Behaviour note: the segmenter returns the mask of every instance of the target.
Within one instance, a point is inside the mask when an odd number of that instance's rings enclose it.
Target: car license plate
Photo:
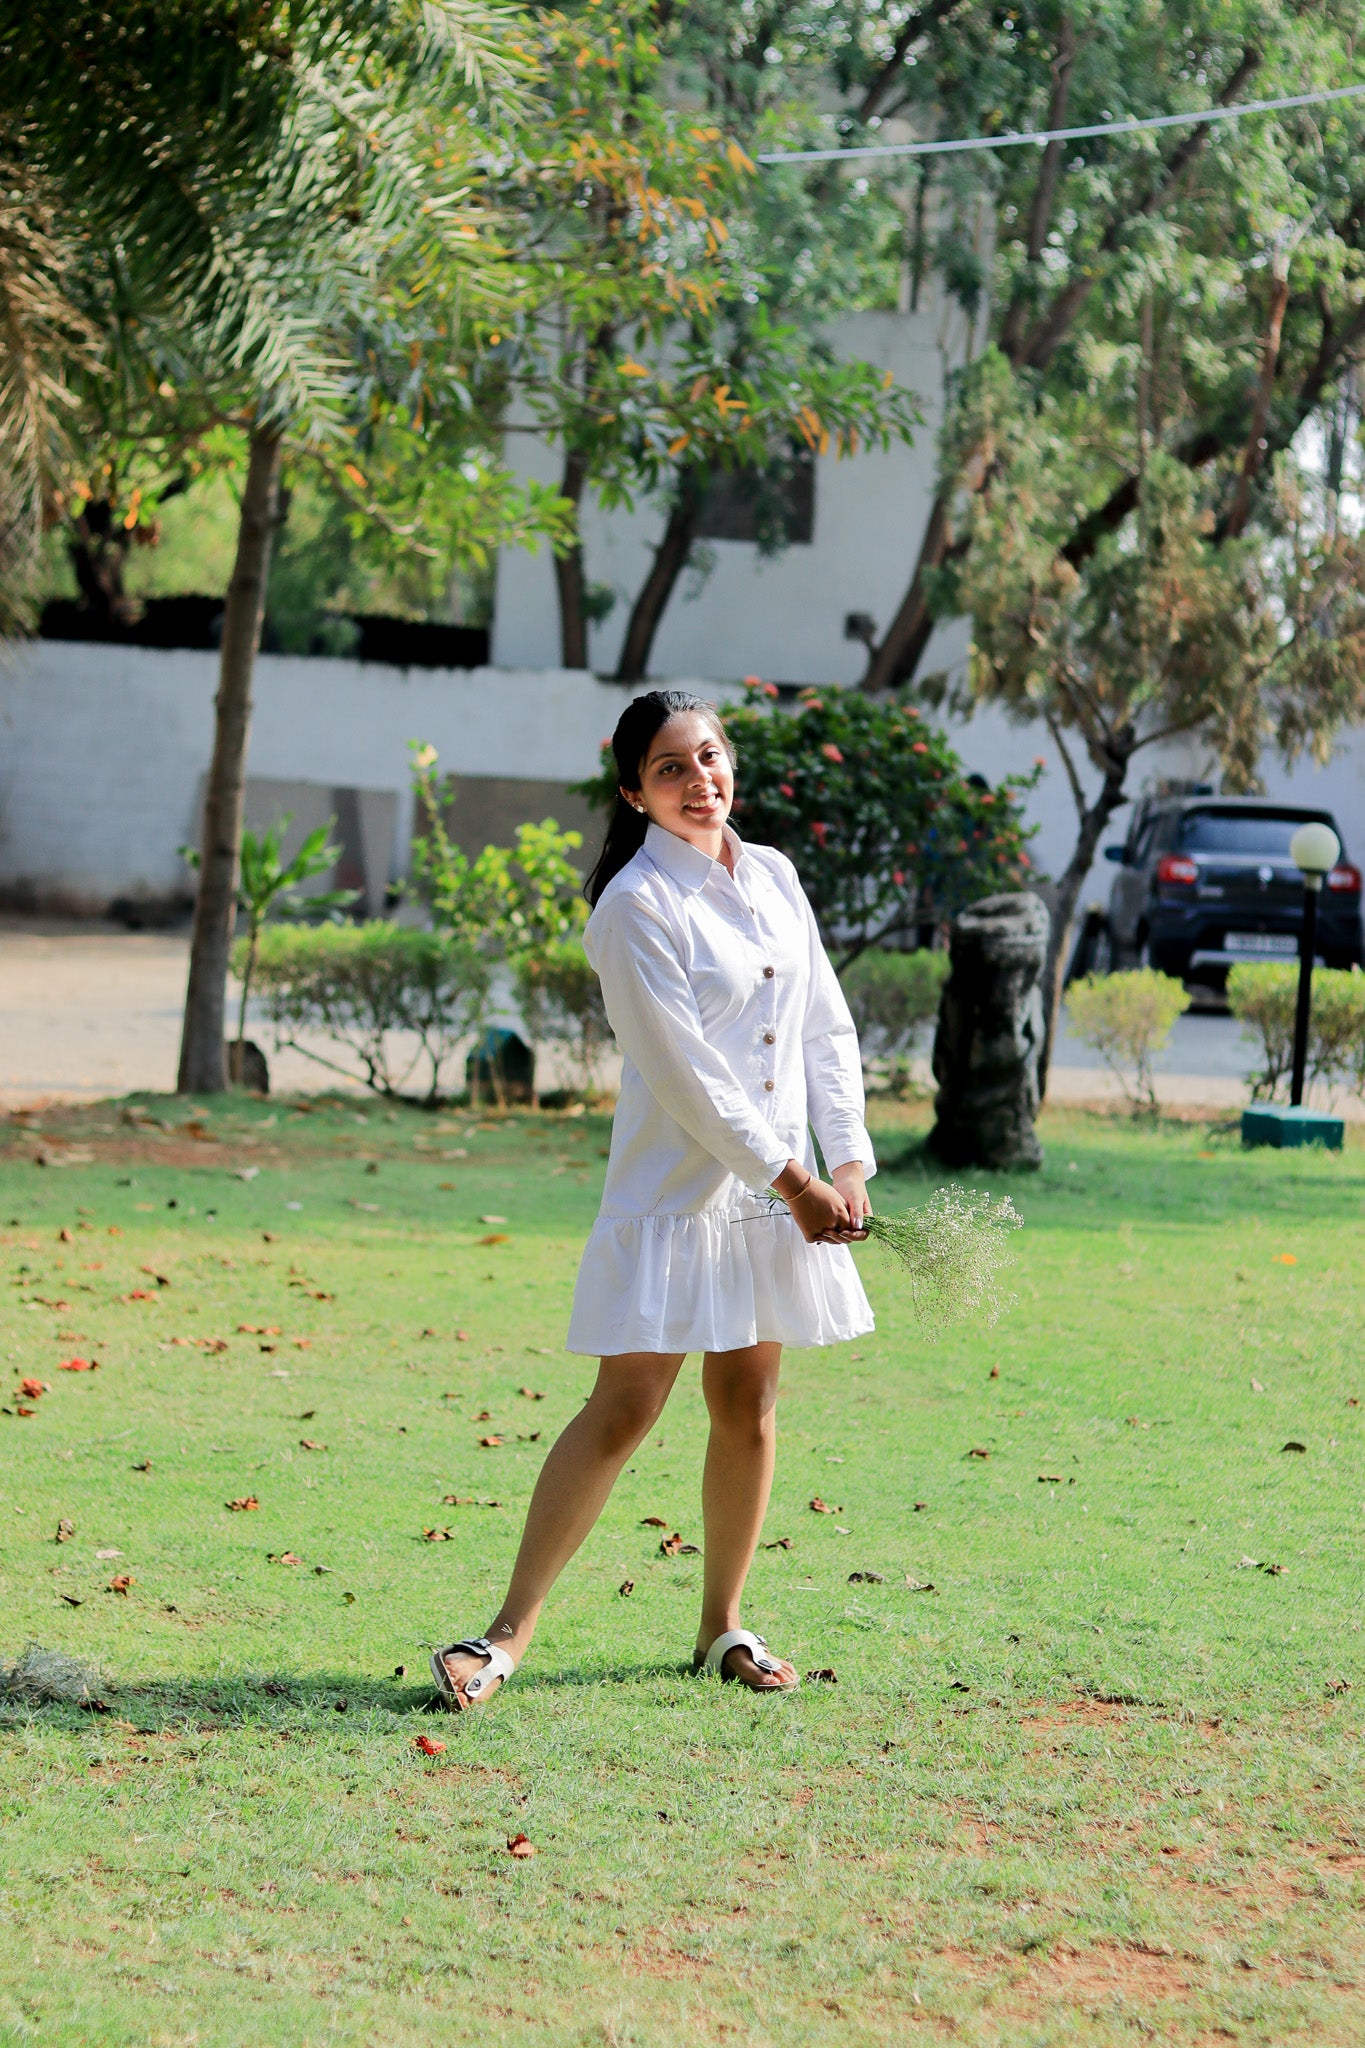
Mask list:
[[[1225,950],[1230,953],[1250,957],[1294,957],[1298,955],[1299,945],[1297,937],[1291,934],[1263,934],[1228,931],[1225,935]]]

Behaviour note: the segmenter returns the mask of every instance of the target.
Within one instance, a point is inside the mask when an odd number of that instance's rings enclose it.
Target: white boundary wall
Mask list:
[[[162,897],[185,891],[188,878],[177,848],[196,837],[200,792],[210,753],[217,659],[214,654],[36,641],[11,650],[0,661],[0,893],[48,908],[97,915],[115,896]],[[389,874],[403,873],[412,830],[408,741],[434,743],[444,769],[461,775],[535,779],[562,784],[589,776],[629,692],[584,672],[556,669],[400,670],[376,664],[266,655],[258,663],[249,768],[252,778],[391,793],[397,800]],[[994,782],[1042,755],[1049,765],[1030,804],[1036,866],[1057,873],[1074,842],[1074,808],[1052,744],[1040,727],[1015,725],[988,709],[948,729],[967,766]],[[1326,770],[1302,763],[1291,775],[1269,760],[1264,770],[1270,793],[1332,808],[1355,860],[1365,859],[1365,732],[1347,733]],[[1140,773],[1201,773],[1202,761],[1167,753],[1160,762],[1139,757]],[[1089,897],[1107,899],[1110,870],[1101,862],[1090,879]],[[710,698],[734,697],[736,685],[682,681]]]

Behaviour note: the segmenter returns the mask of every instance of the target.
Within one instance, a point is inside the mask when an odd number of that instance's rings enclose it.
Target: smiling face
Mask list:
[[[628,799],[642,805],[650,820],[716,857],[722,842],[722,829],[733,804],[734,774],[730,757],[714,723],[702,712],[682,712],[668,719],[652,739],[642,766],[640,790],[626,792]]]

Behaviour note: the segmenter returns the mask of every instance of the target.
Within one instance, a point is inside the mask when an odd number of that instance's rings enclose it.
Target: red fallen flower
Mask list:
[[[129,1588],[136,1582],[134,1577],[129,1574],[120,1574],[111,1579],[108,1590],[126,1597]]]
[[[154,1300],[156,1296],[151,1290],[135,1289],[120,1298],[126,1302]]]
[[[845,758],[838,746],[832,742],[823,744],[820,751],[825,759],[837,764],[842,764]]]
[[[87,1360],[79,1357],[74,1357],[68,1360],[60,1362],[56,1369],[71,1372],[84,1372],[98,1369],[99,1361],[92,1359]]]
[[[426,1734],[421,1734],[414,1739],[414,1746],[425,1756],[432,1757],[443,1753],[446,1747],[444,1742],[437,1740]]]
[[[225,1503],[228,1510],[234,1512],[250,1511],[259,1509],[259,1499],[253,1495],[249,1495],[231,1500]]]
[[[35,1377],[26,1377],[20,1384],[19,1391],[25,1396],[31,1399],[37,1399],[48,1390],[46,1383]]]

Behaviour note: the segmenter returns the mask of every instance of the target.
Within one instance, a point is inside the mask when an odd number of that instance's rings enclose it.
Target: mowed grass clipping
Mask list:
[[[1365,1153],[1243,1154],[1229,1130],[1050,1116],[1041,1175],[989,1183],[1022,1210],[1014,1312],[997,1328],[924,1341],[893,1263],[873,1246],[859,1253],[879,1318],[875,1338],[786,1361],[777,1484],[746,1618],[814,1680],[785,1700],[691,1679],[701,1559],[659,1552],[668,1536],[699,1544],[698,1482],[705,1426],[694,1363],[554,1597],[524,1670],[480,1716],[430,1713],[429,1647],[489,1620],[545,1447],[585,1395],[594,1368],[561,1350],[577,1254],[596,1206],[609,1123],[598,1117],[427,1115],[342,1100],[203,1108],[162,1100],[10,1120],[0,1161],[4,1288],[0,1542],[5,1660],[35,1643],[100,1669],[103,1707],[0,1701],[0,2041],[399,2048],[475,2037],[552,2044],[1002,2043],[1357,2044],[1365,2035],[1365,1823],[1361,1787]],[[879,1207],[922,1203],[935,1185],[912,1151],[921,1111],[884,1111]]]

